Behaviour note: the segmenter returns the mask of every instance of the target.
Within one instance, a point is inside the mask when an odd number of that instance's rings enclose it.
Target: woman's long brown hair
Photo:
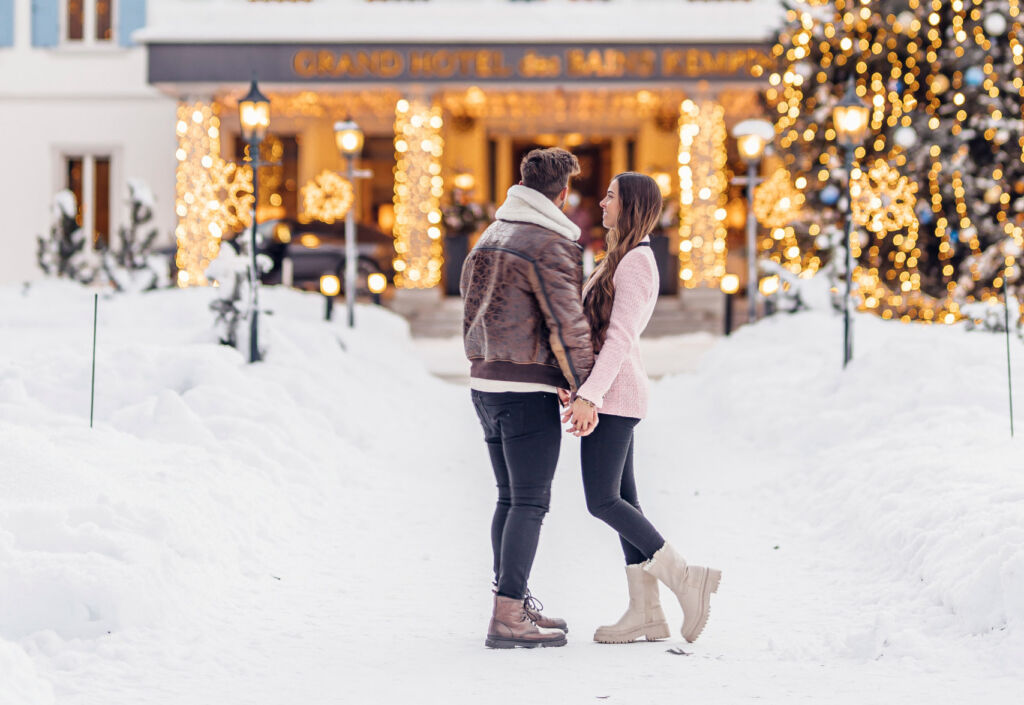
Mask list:
[[[613,278],[618,265],[626,254],[638,245],[641,240],[652,232],[658,221],[662,208],[662,195],[656,181],[647,175],[631,172],[623,172],[612,181],[617,182],[620,211],[617,221],[606,235],[607,253],[586,284],[588,289],[584,301],[584,310],[589,323],[594,351],[599,353],[603,346],[607,332],[615,293]]]

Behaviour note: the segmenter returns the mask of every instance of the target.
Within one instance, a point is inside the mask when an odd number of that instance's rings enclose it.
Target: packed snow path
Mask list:
[[[734,703],[1018,702],[1024,681],[1024,466],[1007,435],[1004,347],[997,336],[858,318],[856,362],[841,374],[839,320],[824,314],[779,317],[745,329],[710,350],[698,371],[656,383],[650,415],[638,430],[638,481],[644,510],[687,558],[725,571],[705,634],[692,646],[678,638],[679,606],[662,590],[674,637],[663,642],[608,647],[591,642],[594,627],[616,620],[627,604],[621,558],[615,535],[585,512],[575,440],[567,436],[531,585],[550,612],[570,621],[568,647],[493,652],[482,647],[491,602],[488,530],[494,494],[484,446],[464,388],[431,379],[417,359],[401,323],[383,311],[361,307],[358,332],[323,323],[318,297],[268,290],[267,362],[251,368],[235,352],[209,344],[208,291],[166,292],[101,301],[97,429],[87,429],[91,293],[72,287],[0,288],[0,704],[267,703]],[[1024,379],[1022,344],[1014,342],[1015,361]]]

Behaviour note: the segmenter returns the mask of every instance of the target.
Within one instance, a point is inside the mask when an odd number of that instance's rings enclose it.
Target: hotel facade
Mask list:
[[[467,246],[453,206],[501,204],[523,154],[535,146],[564,146],[579,155],[584,171],[574,183],[573,215],[599,247],[599,201],[611,176],[630,169],[654,175],[662,186],[667,205],[663,236],[663,293],[700,282],[715,285],[725,270],[741,272],[745,211],[742,188],[729,179],[745,169],[727,132],[737,121],[763,116],[760,75],[771,60],[770,37],[783,11],[777,0],[298,0],[0,0],[0,129],[10,137],[1,191],[6,222],[1,232],[0,284],[37,279],[36,237],[49,231],[53,195],[68,188],[78,197],[80,223],[92,245],[102,247],[127,221],[127,181],[141,179],[154,193],[156,222],[167,246],[176,245],[179,285],[202,284],[205,268],[221,243],[250,222],[252,185],[236,107],[254,77],[271,102],[271,120],[259,177],[258,219],[292,224],[324,219],[323,205],[354,205],[361,227],[378,230],[394,243],[389,273],[398,288],[434,288],[452,293],[452,268]],[[373,174],[350,185],[331,176],[343,170],[333,125],[353,119],[367,136],[359,165]]]

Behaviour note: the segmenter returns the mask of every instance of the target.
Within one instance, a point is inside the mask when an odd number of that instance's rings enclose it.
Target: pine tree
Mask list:
[[[861,305],[889,317],[936,319],[999,286],[1004,264],[1015,264],[1021,243],[1024,202],[1024,141],[1021,136],[1024,81],[1019,0],[885,1],[839,0],[788,4],[785,26],[778,32],[774,52],[779,62],[763,98],[776,114],[777,144],[789,173],[804,190],[808,206],[794,226],[804,257],[800,267],[816,267],[830,244],[845,242],[842,230],[850,192],[859,233],[853,240]],[[858,164],[849,188],[831,121],[831,111],[851,79],[871,111],[869,136],[855,154]]]

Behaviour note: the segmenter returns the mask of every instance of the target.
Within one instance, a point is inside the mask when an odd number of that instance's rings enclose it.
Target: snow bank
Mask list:
[[[889,323],[859,315],[855,324],[855,358],[847,370],[841,370],[842,319],[822,312],[778,316],[742,330],[710,352],[697,376],[667,379],[659,389],[659,399],[701,399],[703,418],[692,423],[707,427],[710,443],[745,448],[753,467],[727,470],[765,492],[766,499],[795,512],[817,533],[867,559],[855,568],[877,577],[900,577],[950,613],[960,634],[1010,633],[1024,639],[1024,465],[1018,444],[1009,440],[1005,339],[995,334],[966,333],[962,325],[947,327]],[[1024,357],[1019,341],[1012,340],[1017,385],[1024,376]],[[783,474],[760,475],[765,466],[788,468]],[[1017,395],[1017,413],[1024,411],[1024,396]],[[1018,416],[1018,432],[1024,432],[1024,421]],[[652,418],[669,410],[652,410]],[[851,643],[854,653],[864,645]]]
[[[270,351],[264,364],[249,367],[237,351],[215,344],[208,304],[214,290],[168,291],[100,299],[95,430],[88,428],[93,293],[63,281],[0,289],[0,449],[0,703],[52,703],[52,687],[37,675],[35,663],[54,670],[101,668],[147,634],[197,631],[195,625],[216,618],[274,575],[274,565],[314,551],[327,515],[351,511],[352,491],[386,468],[397,481],[408,466],[408,451],[436,430],[441,418],[430,418],[401,429],[407,445],[395,446],[394,412],[408,398],[429,398],[442,383],[428,376],[412,356],[406,322],[376,307],[359,307],[357,332],[322,321],[322,298],[285,290],[266,290],[265,342]]]

